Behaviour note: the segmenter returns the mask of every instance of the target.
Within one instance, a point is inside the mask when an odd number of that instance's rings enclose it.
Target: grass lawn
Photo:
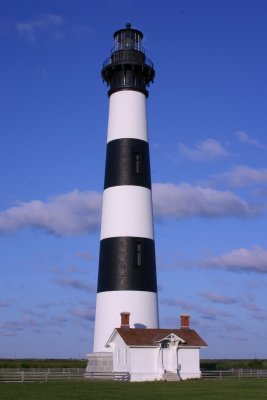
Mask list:
[[[225,380],[202,380],[179,382],[178,383],[168,382],[135,383],[121,382],[96,382],[84,381],[74,382],[68,381],[40,383],[23,383],[19,384],[13,383],[4,383],[0,384],[0,400],[87,400],[91,399],[102,400],[116,399],[117,400],[154,400],[158,399],[163,400],[170,400],[174,399],[181,400],[267,400],[267,380],[259,379],[238,380],[234,379]]]

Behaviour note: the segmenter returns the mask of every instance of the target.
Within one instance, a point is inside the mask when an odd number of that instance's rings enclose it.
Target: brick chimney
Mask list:
[[[181,328],[189,328],[190,315],[188,315],[184,314],[180,316],[181,326]]]
[[[130,328],[129,320],[130,316],[130,313],[125,311],[120,313],[121,317],[121,328],[128,329]]]

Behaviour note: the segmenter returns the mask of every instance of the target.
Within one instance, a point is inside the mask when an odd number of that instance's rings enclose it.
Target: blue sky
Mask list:
[[[158,278],[161,327],[177,327],[180,313],[190,313],[192,325],[210,345],[201,355],[205,358],[267,358],[266,334],[267,330],[267,247],[266,238],[267,168],[266,162],[267,98],[267,2],[259,0],[186,0],[145,1],[105,0],[101,2],[80,0],[0,0],[0,103],[0,161],[1,179],[0,202],[0,357],[83,357],[92,347],[95,297],[98,261],[99,229],[104,170],[108,107],[107,87],[101,82],[100,70],[113,45],[113,33],[128,21],[143,32],[147,56],[153,60],[156,72],[155,84],[150,87],[148,110]]]

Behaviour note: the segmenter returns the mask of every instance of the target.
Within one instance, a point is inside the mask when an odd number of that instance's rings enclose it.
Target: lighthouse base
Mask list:
[[[131,313],[131,328],[152,328],[156,329],[159,327],[158,316],[158,310],[157,293],[145,291],[125,290],[113,291],[101,292],[97,294],[96,303],[95,333],[94,338],[93,354],[104,353],[107,351],[107,347],[105,346],[114,329],[120,327],[121,323],[120,318],[120,313],[123,311],[127,311]]]
[[[86,377],[91,378],[90,373],[105,373],[112,372],[113,370],[113,353],[111,352],[93,352],[95,353],[91,353],[87,354],[88,361],[87,364],[85,376]]]

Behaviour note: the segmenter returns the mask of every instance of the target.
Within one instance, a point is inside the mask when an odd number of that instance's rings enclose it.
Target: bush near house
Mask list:
[[[87,363],[87,359],[0,359],[0,368],[19,368],[23,369],[30,368],[86,368]],[[257,359],[244,359],[240,360],[222,359],[217,360],[213,359],[209,360],[201,360],[200,364],[201,370],[228,370],[233,368],[236,369],[267,369],[267,360]]]
[[[200,369],[203,370],[220,370],[241,369],[267,369],[267,360],[255,359],[252,360],[250,359],[233,360],[229,359],[220,359],[216,360],[211,359],[213,360],[201,360],[200,365]]]
[[[31,368],[86,368],[87,360],[75,359],[0,359],[0,368],[14,368],[18,369],[18,368],[22,369]]]

